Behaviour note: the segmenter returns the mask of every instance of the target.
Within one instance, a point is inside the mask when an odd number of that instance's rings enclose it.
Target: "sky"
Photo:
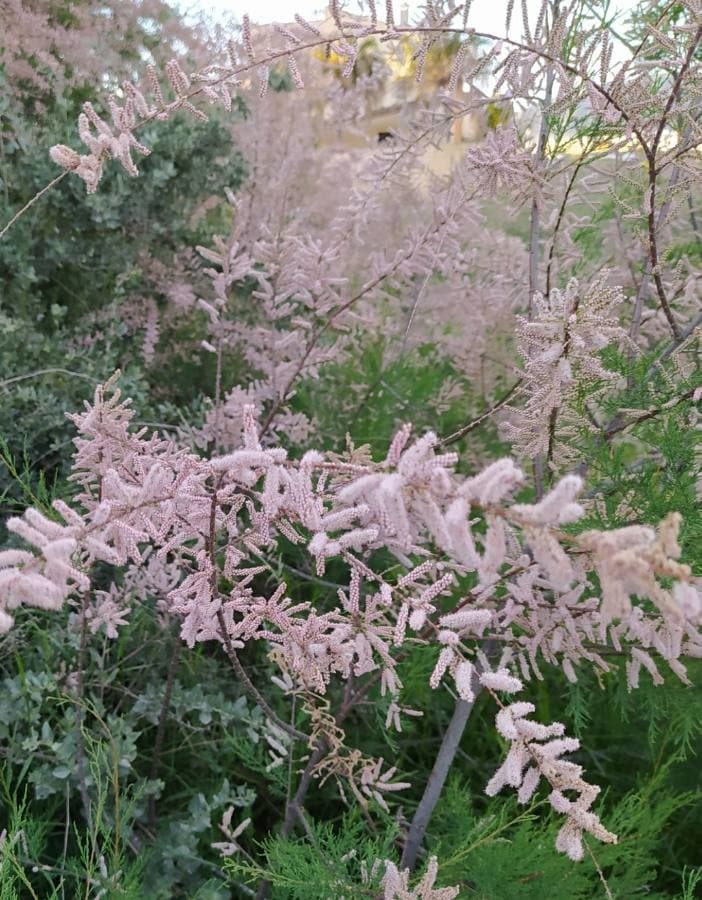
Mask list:
[[[225,21],[230,17],[239,22],[243,14],[248,13],[252,21],[259,23],[292,21],[295,12],[309,18],[314,18],[326,8],[327,4],[326,0],[180,0],[181,8],[195,12],[204,12],[218,21]],[[478,31],[498,33],[503,30],[506,5],[506,0],[473,0],[469,23]],[[613,0],[611,7],[621,10],[632,7],[636,0]],[[531,16],[534,20],[541,0],[527,0],[527,5],[530,9]],[[345,7],[351,13],[358,13],[360,9],[357,0],[347,0]],[[422,3],[409,1],[410,19]],[[396,18],[403,0],[395,0]],[[515,19],[519,19],[519,4],[515,3]],[[376,0],[379,11],[384,7],[383,0]],[[597,0],[592,4],[597,6]]]

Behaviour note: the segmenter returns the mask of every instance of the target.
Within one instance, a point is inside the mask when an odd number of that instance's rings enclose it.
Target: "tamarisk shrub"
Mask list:
[[[381,463],[343,463],[312,449],[293,460],[283,448],[261,446],[253,407],[245,407],[242,446],[223,456],[199,457],[164,439],[130,428],[131,413],[114,380],[96,390],[93,403],[72,418],[79,431],[71,478],[79,487],[74,504],[53,503],[63,522],[52,521],[33,509],[6,524],[29,548],[1,552],[2,630],[11,629],[13,611],[26,604],[57,610],[73,594],[84,595],[89,626],[114,636],[128,614],[115,591],[90,597],[89,569],[100,560],[116,567],[140,566],[147,546],[180,574],[164,599],[187,645],[219,640],[246,685],[283,733],[308,742],[310,776],[337,779],[364,806],[372,800],[385,809],[392,794],[408,785],[395,780],[395,771],[349,747],[341,723],[345,709],[331,718],[324,701],[333,680],[378,680],[389,701],[386,727],[402,729],[397,659],[407,645],[419,642],[435,647],[436,663],[430,679],[433,689],[449,677],[463,703],[474,700],[474,676],[498,701],[497,728],[512,745],[506,760],[485,789],[492,795],[506,785],[518,788],[519,802],[528,802],[542,777],[551,786],[550,805],[567,818],[556,844],[574,860],[583,857],[582,831],[608,843],[616,840],[590,808],[599,790],[582,779],[582,767],[560,758],[579,747],[559,722],[544,726],[526,719],[535,706],[522,700],[503,706],[497,695],[521,692],[524,684],[507,669],[516,665],[526,679],[539,672],[539,659],[560,666],[572,680],[583,665],[610,670],[601,652],[610,645],[626,654],[629,683],[635,687],[642,665],[658,680],[663,664],[686,681],[685,658],[702,655],[702,598],[688,567],[677,562],[679,517],[671,514],[656,531],[640,527],[572,534],[562,529],[582,516],[579,477],[562,478],[536,505],[509,501],[526,476],[510,459],[501,459],[469,478],[456,474],[457,453],[437,451],[437,437],[430,433],[412,441],[409,425],[399,431]],[[342,559],[350,577],[335,606],[322,611],[301,598],[289,596],[285,582],[264,597],[256,590],[256,576],[266,569],[261,563],[282,538],[305,547],[322,577],[331,559]],[[310,728],[304,733],[278,719],[238,661],[238,653],[251,641],[266,641],[277,672],[275,684],[300,699]],[[393,579],[374,569],[373,557],[383,548],[398,560]],[[466,594],[458,586],[468,572],[476,573],[476,585]],[[485,652],[486,641],[500,649],[496,667]],[[485,532],[476,532],[472,514],[484,520]],[[652,606],[631,602],[631,596],[648,597]],[[563,791],[576,791],[574,802]]]
[[[257,87],[254,113],[265,103],[272,66],[284,63],[297,90],[315,76],[303,53],[324,48],[351,76],[363,41],[410,49],[414,74],[421,79],[433,52],[449,52],[448,91],[417,107],[407,132],[352,160],[353,184],[332,188],[347,158],[324,150],[323,140],[292,153],[281,164],[251,123],[252,176],[240,195],[228,197],[233,212],[231,232],[199,252],[208,264],[209,298],[187,294],[189,304],[207,315],[204,351],[217,359],[215,390],[204,421],[187,443],[138,426],[114,376],[77,415],[72,500],[55,500],[51,517],[33,508],[6,523],[20,545],[0,552],[0,626],[6,635],[24,605],[58,611],[67,601],[78,602],[83,631],[115,638],[133,613],[130,586],[144,578],[160,585],[160,615],[176,623],[186,648],[218,644],[242,688],[266,715],[274,766],[292,763],[294,745],[304,743],[307,755],[295,789],[289,784],[281,832],[288,839],[297,827],[314,836],[305,807],[313,783],[335,782],[344,801],[368,818],[396,815],[403,852],[398,865],[389,850],[360,872],[364,891],[382,887],[386,897],[457,897],[461,886],[439,887],[436,857],[414,887],[409,881],[465,727],[479,694],[497,706],[495,724],[507,754],[484,788],[489,797],[514,787],[518,804],[528,804],[544,784],[551,809],[562,818],[555,847],[574,862],[593,852],[587,838],[614,845],[618,838],[593,808],[599,791],[571,755],[581,748],[562,723],[534,721],[535,705],[521,696],[548,665],[575,685],[586,672],[602,678],[622,660],[629,690],[639,687],[644,669],[658,685],[668,673],[689,685],[688,662],[702,656],[700,580],[681,559],[681,513],[661,508],[652,526],[620,502],[613,523],[592,521],[583,433],[600,449],[699,398],[699,362],[684,359],[699,326],[693,253],[667,252],[695,221],[681,221],[681,198],[692,197],[698,173],[700,6],[690,1],[681,13],[651,5],[643,13],[644,34],[620,63],[617,31],[578,7],[544,3],[531,23],[526,8],[517,40],[509,2],[503,35],[474,33],[468,5],[429,4],[420,22],[400,25],[389,2],[382,23],[372,3],[367,18],[351,18],[334,2],[328,34],[303,18],[266,36],[244,19],[240,39],[227,44],[227,56],[189,73],[175,60],[137,84],[129,81],[101,109],[86,103],[77,125],[84,152],[56,144],[51,159],[94,193],[111,159],[136,177],[138,157],[150,152],[138,131],[182,110],[201,120],[208,102],[225,106]],[[381,460],[354,446],[335,454],[291,401],[302,379],[315,379],[330,360],[352,356],[360,333],[391,320],[400,357],[422,327],[434,338],[462,300],[474,298],[483,336],[474,346],[455,338],[457,364],[476,377],[475,346],[485,357],[493,291],[502,322],[517,314],[516,342],[523,364],[512,387],[454,435],[418,434],[401,423]],[[384,730],[398,732],[423,711],[405,705],[401,663],[418,649],[432,660],[427,685],[455,696],[454,712],[411,822],[402,819],[397,800],[412,784],[398,768],[349,741],[351,716],[361,716],[368,691],[377,686],[384,702]],[[458,121],[492,106],[505,114],[483,143],[466,151],[445,179],[426,174],[425,153],[446,141]],[[483,225],[500,201],[527,212],[521,251],[498,265],[481,260],[491,247]],[[606,270],[583,211],[598,177],[614,184],[605,225],[627,257]],[[513,452],[487,461],[449,448],[498,411]],[[290,545],[300,553],[308,579],[334,591],[323,605],[288,587],[280,563]],[[320,162],[316,188],[326,202],[307,208],[295,194],[303,158]],[[228,352],[240,352],[257,376],[221,395]],[[233,824],[230,810],[222,820],[223,854],[240,859],[247,820]],[[256,644],[265,648],[270,673],[263,677],[244,662]],[[319,102],[328,113],[344,104],[336,81]],[[405,201],[413,211],[391,235],[387,225]],[[257,871],[260,898],[271,889],[266,871]],[[495,243],[505,256],[515,244],[503,233]],[[467,40],[481,39],[478,58],[467,52]],[[149,356],[157,349],[153,322],[149,321]]]
[[[402,346],[419,318],[417,309],[447,309],[458,290],[469,300],[485,289],[495,292],[508,315],[521,301],[522,269],[510,266],[513,277],[479,277],[490,269],[456,239],[470,221],[479,232],[480,209],[496,192],[529,204],[527,327],[521,332],[524,345],[539,295],[553,309],[555,280],[602,269],[602,258],[587,251],[595,238],[581,210],[593,206],[593,186],[614,183],[612,212],[596,211],[613,248],[611,278],[605,290],[630,289],[634,305],[627,325],[602,321],[593,350],[600,350],[604,324],[611,344],[617,327],[627,332],[630,354],[648,348],[668,330],[674,343],[665,352],[680,360],[701,319],[695,304],[696,267],[686,251],[671,250],[683,227],[677,198],[692,191],[697,171],[696,155],[697,53],[700,37],[695,4],[686,5],[684,25],[671,9],[642,11],[644,38],[624,47],[615,28],[574,8],[552,7],[545,1],[532,22],[524,10],[521,39],[513,38],[512,5],[507,6],[504,35],[478,34],[470,25],[470,5],[455,7],[432,4],[422,21],[399,25],[390,3],[383,23],[371,5],[368,17],[346,19],[337,4],[331,4],[331,30],[324,32],[299,16],[291,27],[254,31],[244,16],[240,42],[229,41],[226,59],[187,74],[176,60],[168,63],[162,76],[152,67],[144,84],[125,83],[121,96],[108,99],[110,122],[88,103],[81,115],[78,129],[88,154],[58,145],[50,152],[65,171],[77,174],[95,191],[105,162],[116,158],[132,176],[137,172],[132,154],[149,152],[136,135],[145,123],[169,119],[178,109],[203,117],[202,103],[220,103],[227,107],[258,78],[259,93],[266,95],[271,65],[286,64],[298,89],[310,74],[303,53],[325,47],[351,74],[362,43],[373,39],[385,46],[412,44],[416,78],[420,80],[430,53],[455,47],[449,86],[463,85],[459,97],[443,93],[418,113],[407,134],[399,134],[374,156],[361,177],[373,186],[345,204],[346,215],[331,223],[357,234],[382,196],[383,185],[400,186],[407,201],[407,183],[429,147],[446,139],[454,126],[468,116],[482,116],[487,105],[505,111],[508,119],[479,148],[468,150],[432,211],[438,226],[428,247],[419,229],[408,235],[407,251],[377,268],[381,292],[394,289],[393,277],[423,278],[409,313]],[[554,434],[560,417],[566,435],[574,434],[562,396],[582,335],[571,340],[563,322],[562,350],[557,352],[558,384],[547,404],[548,437],[531,435],[524,416],[506,433],[523,453],[536,455],[538,491],[558,467],[564,443]],[[460,337],[451,347],[473,375],[487,348],[472,340],[468,354]],[[332,260],[339,247],[332,236],[350,233],[330,228],[331,239],[307,248],[311,258]],[[459,36],[482,41],[483,52],[476,60]],[[296,378],[307,363],[308,347],[292,370]],[[587,379],[602,378],[603,368],[580,371]],[[307,266],[286,274],[319,277]],[[539,397],[527,380],[518,393]],[[583,378],[573,380],[565,395],[572,398]],[[296,228],[294,242],[299,252],[304,235]],[[367,290],[349,302],[354,307],[367,298]],[[338,119],[339,103],[328,108],[331,118]],[[583,318],[576,302],[569,315]],[[489,79],[489,96],[479,85]],[[540,123],[534,144],[534,116]],[[562,463],[573,464],[566,450]],[[170,100],[162,91],[166,79]]]

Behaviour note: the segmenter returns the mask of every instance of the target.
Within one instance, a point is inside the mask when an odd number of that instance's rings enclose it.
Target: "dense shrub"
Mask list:
[[[702,728],[702,616],[699,406],[698,88],[702,26],[697,6],[645,4],[622,23],[554,2],[510,30],[511,2],[503,40],[471,32],[469,11],[430,4],[420,25],[395,22],[390,2],[385,17],[353,18],[332,3],[328,22],[271,29],[243,27],[225,47],[156,6],[140,6],[121,41],[100,31],[114,95],[101,106],[86,52],[92,6],[35,6],[46,53],[7,31],[0,173],[6,222],[30,200],[0,239],[0,386],[3,548],[0,555],[0,897],[348,898],[694,897],[702,881],[697,838],[702,822],[696,749]],[[461,145],[456,128],[468,116],[481,140]],[[402,104],[399,133],[385,130],[391,102]],[[111,3],[115,23],[130,12]]]

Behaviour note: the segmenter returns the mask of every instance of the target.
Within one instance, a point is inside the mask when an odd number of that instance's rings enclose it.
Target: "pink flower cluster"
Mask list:
[[[461,699],[473,700],[479,663],[481,686],[492,692],[521,690],[522,682],[505,668],[518,664],[524,678],[539,674],[537,658],[562,666],[570,678],[583,662],[608,669],[600,651],[608,645],[627,657],[633,686],[642,665],[660,679],[653,653],[684,680],[683,656],[702,656],[702,640],[691,612],[690,593],[696,591],[688,568],[677,563],[679,516],[667,517],[657,534],[641,528],[625,553],[619,532],[563,533],[583,512],[576,499],[582,481],[568,475],[536,504],[511,504],[510,495],[524,479],[511,459],[499,460],[467,479],[455,473],[456,454],[441,452],[431,432],[412,442],[409,425],[400,429],[382,462],[346,462],[311,449],[294,461],[282,447],[262,447],[253,408],[243,410],[243,445],[223,456],[199,457],[169,441],[131,428],[132,411],[113,381],[97,389],[93,403],[73,419],[79,431],[72,477],[78,486],[75,508],[59,501],[54,505],[65,525],[31,509],[7,526],[33,550],[11,549],[0,552],[0,623],[4,632],[12,626],[10,612],[25,604],[56,610],[74,592],[88,593],[91,562],[101,559],[124,571],[124,584],[161,585],[168,614],[179,617],[184,642],[220,641],[230,654],[251,641],[264,641],[280,673],[275,684],[322,699],[332,680],[377,676],[389,699],[388,724],[400,728],[400,683],[396,664],[408,643],[429,643],[438,650],[430,683],[435,690],[449,674]],[[580,780],[580,768],[559,759],[576,744],[562,737],[563,725],[540,726],[528,720],[533,705],[521,701],[499,711],[497,727],[513,748],[487,788],[492,794],[507,783],[519,789],[522,801],[531,797],[542,775],[552,785],[551,804],[568,817],[558,845],[576,859],[582,829],[604,840],[613,839],[588,809],[597,791]],[[321,578],[330,559],[341,559],[349,575],[348,587],[338,587],[337,601],[319,608],[303,597],[291,596],[285,582],[266,590],[267,560],[281,538],[305,548]],[[400,787],[377,764],[341,750],[336,740],[336,771],[346,772],[359,799],[373,798],[384,806],[383,793]],[[128,618],[126,600],[115,585],[107,592],[97,591],[86,613],[91,632],[103,627],[113,637]],[[392,553],[400,567],[392,577],[375,570],[372,555],[381,548]],[[457,578],[475,571],[478,583],[467,596],[457,589]],[[496,673],[484,651],[485,640],[502,649]],[[601,600],[587,578],[590,570],[600,574]],[[651,597],[653,608],[632,601],[632,596]],[[577,789],[579,800],[565,800],[565,789]],[[675,579],[671,592],[658,579]],[[471,514],[485,525],[476,532]]]

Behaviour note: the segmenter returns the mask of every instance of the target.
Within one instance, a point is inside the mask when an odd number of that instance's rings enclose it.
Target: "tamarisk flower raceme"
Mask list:
[[[566,591],[575,579],[575,574],[571,561],[560,543],[554,536],[552,530],[553,526],[570,523],[578,520],[584,513],[583,507],[574,501],[583,488],[582,478],[572,475],[561,479],[552,490],[536,505],[514,505],[511,512],[520,519],[528,545],[536,560],[547,575],[555,588]]]
[[[459,895],[459,888],[454,886],[443,888],[435,888],[435,881],[438,874],[438,865],[436,857],[431,857],[425,873],[419,882],[411,889],[409,885],[409,869],[399,870],[393,862],[385,860],[385,873],[381,883],[384,890],[383,900],[452,900]]]
[[[492,196],[501,191],[506,191],[516,196],[531,196],[538,185],[538,180],[533,170],[533,157],[528,151],[520,147],[516,127],[498,127],[487,135],[480,147],[472,148],[466,153],[465,164],[467,171],[472,173],[481,196]]]
[[[136,139],[134,132],[139,122],[155,119],[166,120],[178,109],[187,109],[199,120],[206,120],[204,113],[194,107],[188,98],[191,87],[190,80],[174,58],[165,65],[165,74],[175,97],[173,101],[165,102],[161,90],[156,69],[152,66],[148,67],[148,80],[157,105],[150,105],[141,91],[129,81],[123,83],[125,99],[121,108],[115,97],[110,97],[107,103],[111,118],[111,124],[98,114],[91,102],[86,101],[78,120],[78,133],[90,153],[82,155],[64,145],[54,145],[50,151],[51,157],[58,165],[82,178],[89,194],[95,192],[102,175],[104,162],[109,159],[114,159],[120,163],[129,175],[136,177],[139,173],[131,155],[133,150],[145,156],[150,154],[150,149]]]
[[[542,777],[552,788],[549,798],[552,807],[567,818],[556,839],[556,847],[574,860],[581,860],[584,854],[582,836],[584,831],[606,843],[616,843],[616,836],[604,828],[599,818],[589,810],[600,789],[582,780],[582,767],[561,758],[563,754],[576,751],[580,747],[578,739],[563,737],[566,727],[560,723],[543,725],[526,718],[536,710],[532,703],[518,701],[502,707],[496,717],[497,731],[511,744],[505,761],[488,783],[485,790],[492,797],[507,785],[518,789],[518,801],[524,805],[532,798]],[[491,692],[518,693],[524,685],[505,670],[480,674],[481,684]],[[577,793],[576,800],[571,800],[566,796],[565,791]]]
[[[597,354],[605,346],[623,341],[627,336],[615,318],[615,309],[624,299],[621,289],[607,286],[605,272],[585,289],[573,278],[563,291],[553,288],[548,297],[537,292],[533,297],[534,315],[530,318],[519,316],[517,333],[520,353],[524,360],[527,400],[521,409],[512,409],[503,427],[505,435],[514,445],[519,454],[530,459],[545,453],[550,464],[556,455],[557,422],[562,412],[567,414],[569,404],[574,394],[581,385],[616,378],[615,374],[604,368]],[[567,420],[562,427],[569,428]]]
[[[601,616],[606,623],[615,618],[624,618],[631,610],[631,595],[650,598],[667,618],[682,619],[682,611],[673,594],[661,586],[656,575],[675,579],[678,584],[687,582],[691,574],[689,566],[677,562],[681,552],[677,539],[682,517],[676,513],[670,513],[660,524],[656,531],[644,526],[629,526],[608,532],[585,532],[580,537],[581,546],[592,551],[594,563],[602,588]]]
[[[410,887],[410,869],[401,869],[391,860],[376,859],[370,867],[361,859],[361,881],[370,894],[370,888],[377,885],[380,873],[384,872],[379,885],[383,890],[382,896],[383,900],[453,900],[459,893],[459,887],[436,888],[435,883],[439,873],[437,858],[433,856],[429,860],[425,873],[414,887]],[[356,857],[356,850],[352,850],[341,859],[346,861]],[[347,900],[342,894],[341,900]]]
[[[103,627],[106,636],[113,639],[118,636],[118,628],[126,624],[130,609],[125,607],[121,590],[113,583],[108,591],[95,591],[95,601],[92,605],[86,606],[85,615],[90,632],[95,633]]]
[[[475,699],[472,687],[473,668],[472,663],[464,658],[458,649],[462,639],[471,633],[481,636],[492,620],[492,613],[486,609],[465,609],[440,617],[439,622],[440,629],[437,636],[439,643],[443,645],[435,667],[430,678],[430,686],[435,689],[446,671],[450,670],[454,678],[459,696],[465,700]]]
[[[0,551],[0,633],[6,633],[12,626],[13,620],[8,611],[23,605],[30,605],[49,610],[58,610],[73,590],[86,591],[90,583],[88,577],[74,566],[73,557],[78,548],[74,529],[49,520],[37,510],[28,509],[22,518],[10,518],[5,525],[9,530],[37,549],[37,553],[19,549]]]

